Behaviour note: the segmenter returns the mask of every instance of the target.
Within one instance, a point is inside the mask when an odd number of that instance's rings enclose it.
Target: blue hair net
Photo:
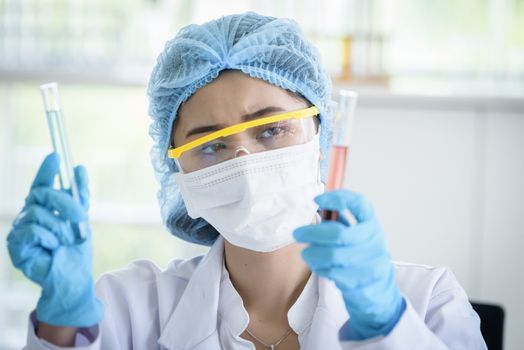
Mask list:
[[[193,219],[188,216],[179,189],[172,176],[176,168],[174,162],[166,156],[170,142],[172,126],[180,105],[199,89],[216,78],[222,70],[229,69],[239,70],[252,77],[261,79],[274,85],[302,95],[320,110],[321,131],[320,140],[322,152],[325,156],[321,164],[321,177],[325,179],[327,168],[327,158],[331,137],[331,80],[322,66],[319,53],[305,38],[297,23],[293,20],[270,17],[249,12],[244,14],[226,16],[200,25],[190,25],[181,29],[175,37],[166,43],[164,50],[159,56],[151,75],[148,88],[149,102],[149,113],[153,120],[148,131],[154,142],[151,152],[151,158],[156,177],[161,185],[157,195],[164,224],[171,233],[187,241],[204,245],[211,245],[219,235],[218,231],[202,218]]]

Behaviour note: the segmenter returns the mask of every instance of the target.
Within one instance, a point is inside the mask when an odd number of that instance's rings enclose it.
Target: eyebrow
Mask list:
[[[268,106],[257,111],[243,116],[242,119],[244,122],[253,119],[259,118],[270,113],[279,112],[285,112],[286,110],[280,107],[276,106]],[[227,127],[227,125],[221,124],[212,124],[214,125],[199,126],[191,129],[186,133],[185,137],[186,139],[193,135],[215,131],[217,131]]]

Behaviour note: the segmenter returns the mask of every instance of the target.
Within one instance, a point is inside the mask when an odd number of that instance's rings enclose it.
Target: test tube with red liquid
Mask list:
[[[340,90],[338,96],[337,107],[333,124],[333,141],[329,156],[328,176],[325,190],[330,191],[343,188],[345,176],[345,172],[350,143],[351,135],[355,114],[356,105],[358,96],[356,92],[347,90]],[[323,220],[338,220],[338,211],[323,210],[321,214]],[[352,226],[356,221],[349,212],[344,215]]]

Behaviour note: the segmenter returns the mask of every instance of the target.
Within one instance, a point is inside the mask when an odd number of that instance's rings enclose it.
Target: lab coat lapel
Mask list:
[[[160,335],[159,344],[168,350],[205,349],[220,349],[220,345],[217,330],[217,315],[220,284],[222,270],[223,248],[223,241],[220,236],[213,246],[200,262],[192,274],[180,300],[168,320]]]
[[[319,298],[316,310],[313,317],[311,326],[304,345],[303,350],[327,349],[334,350],[342,349],[339,340],[339,330],[349,317],[342,297],[340,292],[333,282],[319,277],[319,287],[318,292]]]

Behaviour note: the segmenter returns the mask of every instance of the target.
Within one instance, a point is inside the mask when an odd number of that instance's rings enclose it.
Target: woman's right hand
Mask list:
[[[92,237],[87,215],[89,196],[87,172],[83,166],[77,166],[74,170],[80,197],[81,204],[75,202],[68,191],[58,190],[53,187],[55,177],[59,171],[59,158],[55,152],[45,158],[37,174],[23,208],[15,220],[7,238],[8,250],[14,266],[22,271],[25,276],[42,287],[41,295],[36,308],[36,317],[38,321],[54,326],[71,327],[86,327],[98,324],[103,317],[103,306],[96,296],[92,275]],[[72,225],[83,222],[85,241],[78,240]]]

